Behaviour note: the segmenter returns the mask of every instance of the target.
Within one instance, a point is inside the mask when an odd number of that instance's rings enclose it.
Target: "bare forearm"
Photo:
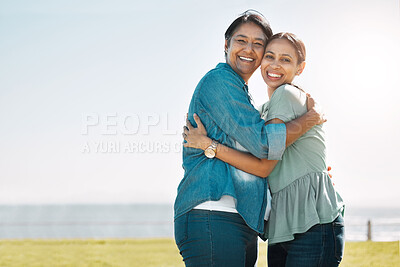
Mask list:
[[[221,160],[241,170],[254,175],[261,177],[267,177],[272,171],[278,161],[269,160],[265,159],[260,159],[249,153],[239,151],[228,147],[222,144],[218,144],[216,148],[216,157]],[[183,132],[183,136],[185,140],[184,147],[190,147],[205,150],[213,143],[213,140],[207,136],[207,133],[199,117],[194,113],[194,118],[198,126],[197,128],[194,128],[188,120]]]
[[[287,123],[286,124],[287,133],[286,142],[286,147],[287,147],[294,143],[295,141],[309,130],[320,122],[320,118],[319,114],[314,111],[316,110],[311,110],[306,113],[300,117],[294,120]]]
[[[221,144],[218,144],[216,156],[219,159],[245,172],[261,177],[265,178],[270,174],[276,165],[278,161],[274,160],[260,159],[256,157],[249,153],[239,151],[228,147]]]

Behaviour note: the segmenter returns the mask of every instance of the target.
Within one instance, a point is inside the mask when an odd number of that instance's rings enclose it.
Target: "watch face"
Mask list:
[[[209,158],[214,158],[215,156],[215,151],[213,149],[209,148],[207,148],[204,152],[205,156]]]

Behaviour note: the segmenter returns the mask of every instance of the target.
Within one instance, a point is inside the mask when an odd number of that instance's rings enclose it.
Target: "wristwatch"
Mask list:
[[[207,148],[205,149],[204,153],[207,158],[214,158],[216,155],[216,151],[218,143],[217,141],[213,140],[212,141],[211,145]]]

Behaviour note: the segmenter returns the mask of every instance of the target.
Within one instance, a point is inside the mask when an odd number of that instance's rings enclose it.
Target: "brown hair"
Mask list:
[[[243,24],[252,22],[260,27],[268,40],[272,35],[272,30],[269,24],[269,23],[263,15],[259,12],[255,10],[250,9],[241,14],[238,18],[234,20],[228,28],[225,33],[225,40],[227,40],[228,46],[229,46],[231,39],[233,35],[236,31],[238,27],[239,27]],[[226,56],[226,51],[225,54]]]
[[[306,57],[306,51],[304,43],[298,38],[295,34],[286,32],[282,32],[280,33],[275,34],[268,39],[267,44],[268,45],[272,40],[279,39],[283,39],[289,41],[293,46],[295,48],[298,59],[297,65],[305,61]]]

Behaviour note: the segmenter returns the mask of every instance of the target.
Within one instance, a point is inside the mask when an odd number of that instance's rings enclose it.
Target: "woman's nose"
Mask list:
[[[251,43],[247,43],[244,49],[245,51],[249,51],[249,52],[253,50],[253,44]]]
[[[280,66],[278,62],[277,61],[273,61],[270,65],[273,69],[278,69]]]

